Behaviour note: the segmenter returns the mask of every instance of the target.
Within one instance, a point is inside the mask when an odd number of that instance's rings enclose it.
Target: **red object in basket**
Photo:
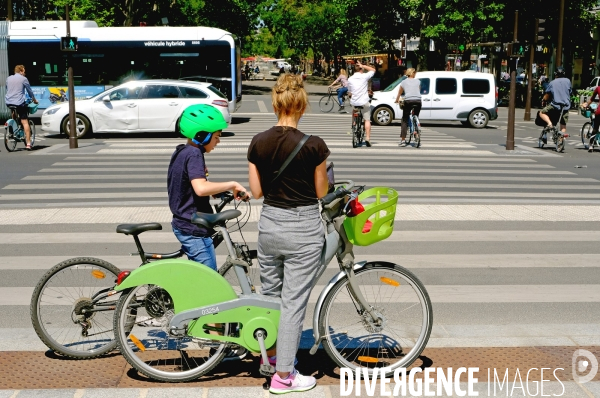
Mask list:
[[[353,217],[361,213],[365,210],[363,206],[357,199],[354,199],[349,202],[349,211],[347,212],[347,216],[349,217]]]
[[[373,224],[370,220],[366,220],[364,227],[363,225],[362,233],[366,233],[370,232],[371,229]]]

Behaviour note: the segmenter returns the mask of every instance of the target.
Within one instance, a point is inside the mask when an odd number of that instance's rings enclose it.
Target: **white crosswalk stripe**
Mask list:
[[[591,221],[600,221],[600,179],[578,176],[575,170],[559,170],[544,161],[554,153],[524,148],[509,156],[499,146],[478,144],[454,137],[435,127],[423,129],[422,149],[397,147],[400,127],[372,127],[372,148],[352,148],[349,135],[350,115],[305,116],[298,127],[305,133],[320,135],[328,143],[337,179],[354,179],[358,184],[390,186],[399,191],[400,197],[395,216],[395,230],[390,239],[372,246],[356,248],[357,259],[397,262],[414,271],[424,281],[435,305],[434,327],[429,347],[495,346],[600,344],[598,317],[583,316],[600,301],[600,279],[597,275],[600,233]],[[168,252],[179,247],[168,225],[171,217],[167,202],[166,174],[171,152],[182,140],[172,138],[140,139],[126,138],[85,146],[75,155],[62,150],[59,144],[36,152],[34,156],[53,155],[63,157],[18,180],[0,188],[0,315],[15,312],[27,319],[30,294],[44,271],[65,258],[85,255],[103,258],[125,270],[139,266],[139,258],[126,255],[136,250],[131,238],[112,232],[118,223],[161,221],[165,231],[143,233],[141,240],[150,250]],[[275,123],[274,115],[266,114],[235,114],[240,119],[229,127],[236,137],[226,138],[207,159],[213,181],[236,179],[247,186],[246,150],[252,137]],[[44,350],[25,318],[11,324],[0,322],[0,350]],[[258,217],[263,202],[255,200],[244,237],[252,249],[256,246]],[[312,294],[311,304],[338,266],[332,263]],[[313,308],[309,307],[305,329],[310,329]],[[219,249],[218,262],[224,261],[225,252]]]

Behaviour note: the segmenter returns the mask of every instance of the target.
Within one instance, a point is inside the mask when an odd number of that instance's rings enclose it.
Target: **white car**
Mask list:
[[[177,122],[184,109],[193,104],[211,104],[221,111],[227,123],[231,123],[231,116],[229,111],[227,98],[217,89],[208,83],[173,80],[144,80],[140,81],[131,81],[107,90],[88,99],[75,101],[77,138],[81,138],[93,132],[177,132]],[[69,103],[64,103],[54,105],[44,110],[41,120],[41,128],[43,132],[54,134],[63,133],[68,134],[70,125],[69,120]]]
[[[488,73],[441,71],[423,71],[416,74],[421,84],[422,106],[419,116],[420,121],[434,120],[451,121],[459,121],[465,126],[470,125],[475,128],[485,128],[489,121],[497,119],[498,115],[498,92],[493,75]],[[377,125],[385,126],[390,124],[394,120],[400,120],[403,112],[395,102],[399,89],[400,78],[383,90],[375,92],[371,104],[371,113],[373,122]]]

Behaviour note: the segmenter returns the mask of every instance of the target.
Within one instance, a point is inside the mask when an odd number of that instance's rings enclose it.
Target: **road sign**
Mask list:
[[[77,41],[77,37],[71,37],[73,36],[69,37],[61,37],[60,44],[60,50],[63,51],[73,52],[77,51],[78,46]]]

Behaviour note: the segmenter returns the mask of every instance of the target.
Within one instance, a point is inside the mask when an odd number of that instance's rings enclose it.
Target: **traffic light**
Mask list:
[[[63,51],[73,52],[77,51],[77,46],[78,48],[77,41],[77,37],[61,37],[60,44],[60,50]]]
[[[545,19],[542,19],[536,18],[535,27],[534,43],[536,43],[540,40],[544,40],[544,36],[541,36],[537,34],[545,30],[545,28],[539,25],[543,24],[545,21]]]
[[[510,57],[522,57],[524,56],[526,51],[527,51],[526,47],[524,45],[517,42],[513,42],[515,43],[508,43],[506,48],[507,50],[507,55]]]

